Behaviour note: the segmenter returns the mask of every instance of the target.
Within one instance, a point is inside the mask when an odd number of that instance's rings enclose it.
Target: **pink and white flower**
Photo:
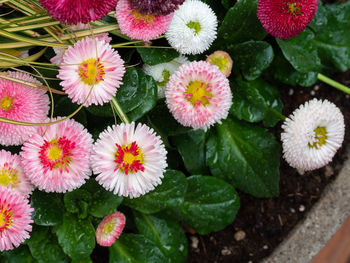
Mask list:
[[[56,192],[63,193],[67,191],[71,191],[81,186],[91,174],[90,163],[90,157],[93,140],[91,135],[87,131],[81,124],[71,119],[70,119],[45,127],[40,127],[39,133],[35,134],[26,141],[22,147],[21,157],[24,171],[33,184],[41,190],[48,192]]]
[[[166,101],[169,110],[177,121],[183,125],[197,129],[201,128],[205,130],[216,123],[220,123],[222,119],[226,118],[232,103],[232,97],[229,82],[217,66],[209,64],[208,62],[201,61],[184,64],[170,77],[165,93]]]
[[[145,194],[161,183],[161,179],[167,166],[166,159],[166,151],[164,145],[159,136],[156,135],[152,129],[143,124],[138,124],[135,129],[135,123],[121,125],[109,127],[101,133],[93,148],[91,160],[93,172],[98,175],[95,179],[105,188],[111,191],[115,194],[127,197],[134,198]]]
[[[77,41],[73,47],[69,47],[67,51],[64,53],[63,62],[59,70],[58,78],[62,80],[61,85],[68,96],[75,103],[82,104],[88,96],[88,98],[84,106],[88,106],[92,104],[101,105],[109,101],[116,95],[117,89],[122,83],[121,81],[124,74],[125,73],[124,62],[120,57],[117,51],[104,41],[98,39],[84,38],[84,39]],[[92,88],[91,95],[88,94]]]
[[[12,81],[4,79],[0,79],[0,117],[12,120],[33,123],[39,123],[44,121],[47,117],[49,109],[49,99],[45,91]],[[31,126],[24,126],[0,122],[0,144],[7,146],[14,145],[21,145],[28,137],[37,132],[37,127]],[[17,72],[9,72],[11,71],[5,73],[7,76],[21,80],[31,82],[36,84],[40,84],[40,82],[28,74]]]
[[[126,219],[124,214],[118,211],[115,212],[105,217],[98,226],[96,232],[96,239],[98,244],[102,246],[111,246],[115,241],[115,239],[118,239],[122,232],[124,228]]]
[[[121,32],[127,36],[133,39],[137,39],[147,41],[156,38],[167,31],[169,27],[173,14],[156,16],[152,14],[144,14],[133,8],[128,0],[120,0],[117,5],[116,10],[115,16],[118,22]]]
[[[32,193],[33,187],[28,179],[25,175],[22,166],[20,157],[16,154],[10,154],[12,153],[4,150],[0,150],[0,187],[7,188],[11,189],[27,197]]]
[[[30,238],[29,234],[32,230],[32,226],[30,224],[34,222],[31,218],[31,213],[35,210],[29,206],[29,200],[22,195],[18,193],[13,190],[0,187],[0,251],[11,250],[15,247],[18,247],[24,240]]]

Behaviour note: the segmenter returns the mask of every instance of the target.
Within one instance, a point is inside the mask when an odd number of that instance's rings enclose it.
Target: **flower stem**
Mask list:
[[[335,88],[344,92],[345,93],[350,94],[350,88],[336,81],[335,81],[320,73],[317,74],[318,79],[325,83],[326,83],[331,86]]]
[[[111,101],[112,104],[116,110],[117,113],[119,117],[123,122],[127,124],[131,122],[130,121],[127,116],[122,109],[118,102],[116,98],[113,97]]]
[[[270,113],[271,112],[277,117],[281,120],[284,121],[286,120],[286,117],[278,111],[273,108],[269,108]]]

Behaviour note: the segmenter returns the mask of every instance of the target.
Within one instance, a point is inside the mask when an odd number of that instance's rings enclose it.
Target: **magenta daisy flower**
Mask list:
[[[25,176],[24,172],[22,168],[20,157],[16,154],[12,155],[11,152],[6,151],[1,149],[0,154],[0,186],[5,188],[9,188],[14,190],[21,194],[28,197],[31,193],[33,191],[33,187],[26,176]]]
[[[93,140],[91,135],[87,131],[81,124],[71,119],[69,119],[62,122],[45,127],[41,127],[38,134],[35,134],[26,141],[22,147],[21,157],[24,171],[33,184],[41,190],[48,192],[62,192],[71,191],[81,186],[91,174],[90,163],[90,157]]]
[[[318,0],[259,0],[258,5],[257,11],[257,15],[264,29],[270,34],[278,38],[287,39],[295,36],[305,29],[312,20],[317,10],[318,4]]]
[[[92,104],[101,105],[109,101],[116,95],[117,89],[122,83],[121,81],[124,74],[125,73],[124,62],[120,57],[117,51],[115,50],[103,40],[88,38],[84,38],[84,39],[77,41],[74,46],[68,48],[63,57],[63,63],[60,68],[57,77],[63,80],[60,84],[62,85],[63,89],[71,100],[81,105],[87,97],[92,87],[92,91],[84,106],[88,106]]]
[[[40,4],[44,7],[51,16],[63,23],[76,24],[80,22],[85,24],[99,19],[105,16],[114,9],[118,1],[119,0],[39,0]]]
[[[136,9],[138,9],[141,13],[146,14],[152,14],[157,16],[160,15],[166,15],[176,10],[175,9],[185,1],[183,0],[130,0],[131,5]]]
[[[129,37],[133,39],[137,39],[141,40],[148,41],[157,37],[166,32],[169,27],[173,14],[166,15],[156,16],[152,14],[142,14],[139,10],[132,8],[132,7],[128,0],[120,0],[116,8],[116,13],[115,15],[119,26],[122,33]]]
[[[105,217],[98,226],[96,232],[96,239],[98,244],[102,246],[111,246],[115,241],[115,239],[118,239],[124,228],[126,219],[123,213],[117,211]]]
[[[219,69],[218,67],[202,61],[183,64],[170,78],[165,92],[166,102],[170,111],[178,122],[185,126],[189,126],[195,129],[201,128],[205,130],[222,119],[226,118],[232,103],[232,96],[228,80]]]
[[[157,136],[151,128],[143,124],[138,124],[135,129],[135,123],[129,124],[121,124],[117,126],[109,127],[104,131],[100,135],[94,146],[91,160],[93,172],[99,175],[95,178],[101,185],[115,194],[133,198],[145,194],[161,183],[161,179],[167,166],[166,159],[166,150],[159,136]]]
[[[11,250],[15,247],[18,247],[24,240],[30,238],[29,234],[32,230],[32,226],[30,224],[34,222],[31,218],[31,213],[35,210],[29,206],[29,200],[22,195],[17,193],[11,189],[8,189],[0,187],[0,251]]]
[[[18,121],[37,123],[43,122],[47,117],[49,109],[49,99],[44,90],[39,89],[8,80],[0,79],[0,117]],[[37,127],[29,126],[22,126],[0,122],[0,144],[7,146],[12,145],[21,145],[30,136],[37,131]],[[41,83],[28,74],[17,72],[6,72],[9,77],[15,78],[37,84]]]

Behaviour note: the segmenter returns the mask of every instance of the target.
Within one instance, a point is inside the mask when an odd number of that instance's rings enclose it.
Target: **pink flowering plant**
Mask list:
[[[320,168],[330,162],[342,144],[345,131],[343,114],[331,101],[315,99],[306,102],[285,117],[279,91],[281,85],[310,87],[320,80],[350,95],[349,88],[326,77],[350,69],[350,2],[326,5],[317,0],[242,0],[238,1],[216,0],[79,0],[2,0],[0,15],[0,262],[163,262],[180,263],[186,261],[188,246],[185,231],[207,234],[224,228],[233,222],[240,206],[238,190],[258,198],[278,197],[280,156],[301,173]],[[270,130],[277,125],[282,128],[277,139]]]

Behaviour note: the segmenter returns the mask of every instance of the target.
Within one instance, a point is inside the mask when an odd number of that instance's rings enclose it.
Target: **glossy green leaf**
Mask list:
[[[78,259],[88,257],[92,252],[95,246],[95,230],[89,218],[81,219],[77,218],[74,214],[65,213],[64,216],[63,224],[55,227],[55,231],[58,238],[59,243],[63,249],[63,251],[67,254],[73,259]]]
[[[196,130],[191,130],[184,134],[172,137],[172,141],[177,148],[184,162],[186,169],[192,174],[208,174],[209,170],[206,166],[205,149],[205,142],[206,134],[203,130],[200,129]]]
[[[239,208],[240,204],[238,195],[234,188],[229,184],[222,180],[212,176],[204,176],[199,175],[195,176],[187,177],[188,187],[184,202],[178,209],[172,209],[179,219],[189,226],[194,228],[197,232],[204,235],[214,231],[219,231],[228,225],[233,222]]]
[[[96,217],[101,218],[106,216],[116,211],[117,208],[122,201],[123,197],[113,194],[113,192],[108,191],[100,185],[99,185],[95,179],[91,179],[85,184],[84,184],[83,188],[88,190],[92,195],[92,200],[89,206],[88,213]]]
[[[167,170],[164,175],[164,177],[162,180],[162,184],[158,185],[154,190],[140,197],[131,199],[125,197],[123,204],[124,204],[134,209],[147,214],[157,212],[167,207],[176,207],[180,205],[183,201],[184,197],[187,187],[186,177],[181,172],[173,170]]]
[[[140,55],[144,63],[148,64],[149,65],[157,65],[157,64],[169,62],[175,58],[179,56],[179,54],[176,50],[172,49],[168,49],[148,48],[136,48],[137,51]]]
[[[96,105],[92,105],[88,107],[85,108],[87,111],[96,116],[105,117],[113,117],[113,111],[111,106],[110,103],[105,103],[105,104],[97,106]]]
[[[261,41],[249,41],[233,46],[229,49],[231,55],[232,55],[235,67],[239,69],[243,75],[247,80],[253,80],[259,77],[265,69],[269,66],[273,59],[274,55],[272,47],[267,42]]]
[[[88,214],[88,209],[89,205],[92,200],[92,195],[87,190],[81,189],[76,189],[75,191],[69,192],[64,195],[64,204],[67,211],[73,213],[77,213],[79,218],[85,218]]]
[[[110,254],[109,257],[109,262],[112,263],[164,263],[168,262],[161,252],[158,247],[153,244],[150,240],[146,239],[143,235],[133,234],[122,234],[109,249]]]
[[[134,212],[135,218],[135,223],[140,233],[155,244],[160,250],[169,263],[177,263],[186,262],[187,252],[187,239],[183,230],[177,222],[172,221],[163,219],[150,215],[142,214],[144,213]]]
[[[349,32],[350,24],[350,1],[346,1],[342,3],[337,3],[330,5],[325,5],[323,8],[319,7],[326,19],[318,19],[316,26],[313,24],[313,29],[317,31],[313,42],[316,47],[317,47],[319,55],[323,64],[331,69],[335,67],[338,71],[344,71],[350,68],[350,36]]]
[[[221,38],[225,41],[219,43],[226,44],[240,43],[251,40],[262,40],[267,34],[262,27],[260,22],[257,17],[257,0],[242,0],[237,2],[233,7],[229,9],[219,29],[219,38]]]
[[[275,87],[270,85],[266,82],[260,79],[248,82],[237,79],[235,82],[232,82],[232,87],[234,91],[233,101],[230,113],[234,114],[237,118],[245,120],[249,122],[253,122],[264,121],[265,126],[274,126],[280,119],[278,115],[281,113],[283,106],[278,89]]]
[[[0,258],[0,262],[5,263],[19,263],[23,262],[28,263],[35,263],[37,262],[32,256],[29,250],[28,246],[22,244],[19,247],[12,250],[1,252]]]
[[[63,219],[64,208],[62,200],[62,195],[54,193],[48,193],[37,190],[35,190],[31,197],[31,206],[34,210],[32,217],[35,223],[39,225],[46,226],[53,226],[61,223]]]
[[[277,42],[282,50],[285,57],[298,72],[306,73],[312,71],[319,71],[321,68],[321,61],[318,55],[318,52],[316,47],[312,41],[315,37],[314,33],[310,30],[306,29],[297,36],[289,39],[284,40],[276,38]]]
[[[33,231],[31,232],[31,236],[27,243],[31,253],[34,258],[40,263],[53,262],[57,263],[70,262],[69,257],[65,255],[62,249],[59,245],[57,241],[57,237],[51,233],[50,228],[46,227],[34,227]]]
[[[210,168],[213,175],[225,180],[241,190],[256,197],[270,197],[277,196],[279,192],[279,171],[280,149],[279,144],[274,137],[266,129],[238,120],[228,118],[220,125],[216,125],[215,129],[209,138],[207,144],[207,163]]]

